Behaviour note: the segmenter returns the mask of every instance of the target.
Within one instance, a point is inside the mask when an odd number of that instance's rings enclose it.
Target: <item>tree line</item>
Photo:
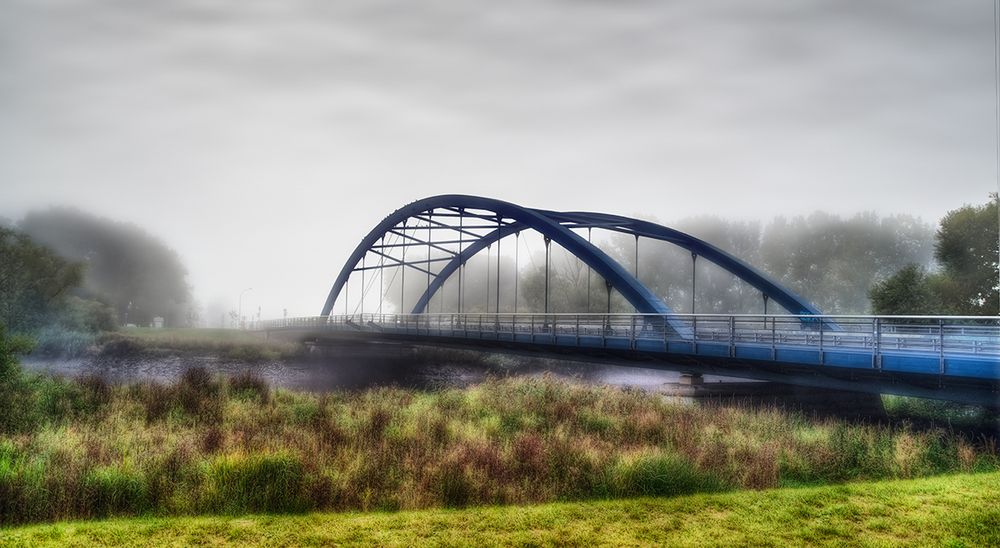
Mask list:
[[[163,317],[168,326],[190,325],[196,318],[185,269],[177,254],[158,239],[134,225],[110,220],[72,209],[54,208],[27,214],[17,225],[0,227],[0,320],[13,333],[32,333],[44,343],[46,338],[62,339],[54,344],[80,339],[85,343],[88,334],[111,330],[125,324],[149,325],[155,317]]]
[[[869,292],[874,311],[880,314],[944,314],[981,316],[996,315],[1000,309],[1000,248],[998,242],[1000,223],[997,193],[985,204],[964,206],[949,212],[942,220],[934,238],[934,255],[937,265],[930,269],[920,263],[911,263],[904,266],[891,276],[875,284]]]

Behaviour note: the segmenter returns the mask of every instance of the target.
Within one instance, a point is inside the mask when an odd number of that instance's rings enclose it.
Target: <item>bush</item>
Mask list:
[[[204,367],[193,367],[184,371],[177,386],[177,395],[182,408],[189,414],[203,421],[217,422],[221,418],[222,406],[220,385]]]
[[[215,512],[234,513],[259,512],[291,512],[305,509],[306,499],[303,491],[305,475],[302,463],[295,457],[287,453],[244,455],[231,455],[217,458],[205,467],[209,492],[204,504],[204,509]]]
[[[97,339],[95,334],[88,332],[75,330],[56,325],[49,325],[38,330],[33,335],[36,340],[36,346],[34,352],[40,355],[50,357],[77,357],[85,355],[95,344]]]
[[[82,299],[72,295],[66,301],[66,305],[59,318],[61,324],[72,330],[93,333],[113,331],[118,327],[117,315],[114,308],[107,304],[96,300]]]
[[[281,358],[281,353],[273,349],[267,348],[259,344],[247,343],[241,343],[229,346],[222,351],[221,357],[233,361],[248,362],[272,361]]]
[[[0,436],[0,525],[35,520],[121,514],[386,509],[540,502],[598,497],[671,496],[696,492],[868,479],[915,477],[944,472],[1000,470],[1000,453],[993,439],[940,428],[918,428],[904,423],[890,427],[807,417],[774,409],[675,405],[655,394],[542,379],[493,380],[468,389],[431,393],[390,388],[323,394],[270,389],[253,375],[238,376],[224,383],[200,367],[186,371],[175,383],[110,386],[98,377],[68,381],[39,376],[21,377],[19,369],[5,368],[7,382],[22,387],[23,405],[8,405],[0,421],[12,421],[15,436]],[[6,402],[18,391],[0,392]]]
[[[101,343],[100,352],[101,356],[120,357],[125,357],[142,354],[145,349],[139,342],[131,338],[115,333],[113,334],[106,334],[101,337],[99,341]]]
[[[269,400],[270,390],[268,383],[260,377],[250,372],[245,371],[233,376],[229,378],[228,384],[230,393],[238,397],[245,398],[254,398],[261,402],[266,402]]]
[[[83,481],[84,507],[97,517],[105,517],[115,515],[132,515],[142,513],[149,509],[149,499],[147,486],[142,476],[136,473],[127,471],[115,466],[97,467],[87,473]]]
[[[19,452],[12,442],[0,439],[0,525],[50,518],[51,503],[44,485],[45,469],[36,463],[29,463],[23,454]]]
[[[38,414],[38,418],[53,423],[59,423],[77,417],[90,415],[110,400],[110,387],[104,384],[105,389],[99,397],[91,390],[86,389],[84,384],[78,381],[73,381],[42,375],[36,375],[30,379],[30,385],[35,397],[35,404]]]
[[[678,455],[653,453],[628,457],[618,462],[611,472],[611,482],[612,492],[618,496],[674,496],[699,492],[717,491],[722,489],[723,485],[717,477],[711,474],[698,471],[693,464]]]
[[[11,434],[31,430],[37,422],[37,416],[35,408],[35,396],[21,369],[17,359],[18,355],[31,351],[32,344],[28,339],[21,337],[8,337],[4,326],[0,323],[0,434]]]
[[[154,381],[132,386],[132,391],[136,396],[145,411],[145,416],[147,423],[159,421],[166,417],[175,404],[177,391],[174,387],[166,386]]]

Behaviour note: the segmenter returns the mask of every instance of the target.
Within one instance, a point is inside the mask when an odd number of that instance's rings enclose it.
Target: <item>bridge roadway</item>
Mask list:
[[[345,338],[381,341],[403,341],[433,346],[472,347],[494,351],[541,354],[551,357],[619,362],[634,366],[732,376],[835,389],[918,396],[1000,407],[1000,317],[732,315],[698,314],[482,314],[427,313],[421,314],[368,314],[319,316],[260,321],[249,327],[262,332],[284,332],[319,341],[334,342]]]

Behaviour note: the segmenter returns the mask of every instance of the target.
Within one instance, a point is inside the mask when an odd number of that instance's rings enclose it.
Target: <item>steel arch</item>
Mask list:
[[[640,313],[671,314],[671,309],[657,296],[619,263],[595,246],[562,224],[570,224],[575,228],[596,227],[672,243],[718,265],[751,285],[793,314],[818,315],[819,311],[809,303],[741,260],[702,240],[674,229],[646,221],[608,214],[584,212],[558,212],[528,208],[500,200],[470,195],[440,195],[419,200],[398,209],[384,219],[363,238],[343,267],[327,297],[321,315],[329,316],[336,300],[355,267],[378,240],[403,221],[420,214],[442,208],[460,210],[473,209],[484,210],[515,221],[483,236],[453,258],[438,272],[413,309],[414,314],[424,312],[431,297],[458,267],[484,248],[509,235],[528,229],[534,230],[556,242],[586,264],[607,281]]]

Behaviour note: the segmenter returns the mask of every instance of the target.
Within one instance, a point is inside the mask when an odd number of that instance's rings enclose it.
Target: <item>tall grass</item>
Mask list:
[[[36,423],[0,436],[0,524],[110,515],[285,512],[319,509],[394,509],[534,502],[603,497],[661,495],[871,479],[915,477],[957,471],[997,470],[1000,464],[996,443],[987,438],[968,439],[951,430],[846,423],[835,419],[817,419],[781,410],[683,405],[642,391],[581,385],[549,378],[491,380],[475,387],[427,392],[389,388],[319,394],[274,390],[252,375],[223,380],[193,368],[174,384],[149,383],[111,387],[95,379],[39,383]]]

